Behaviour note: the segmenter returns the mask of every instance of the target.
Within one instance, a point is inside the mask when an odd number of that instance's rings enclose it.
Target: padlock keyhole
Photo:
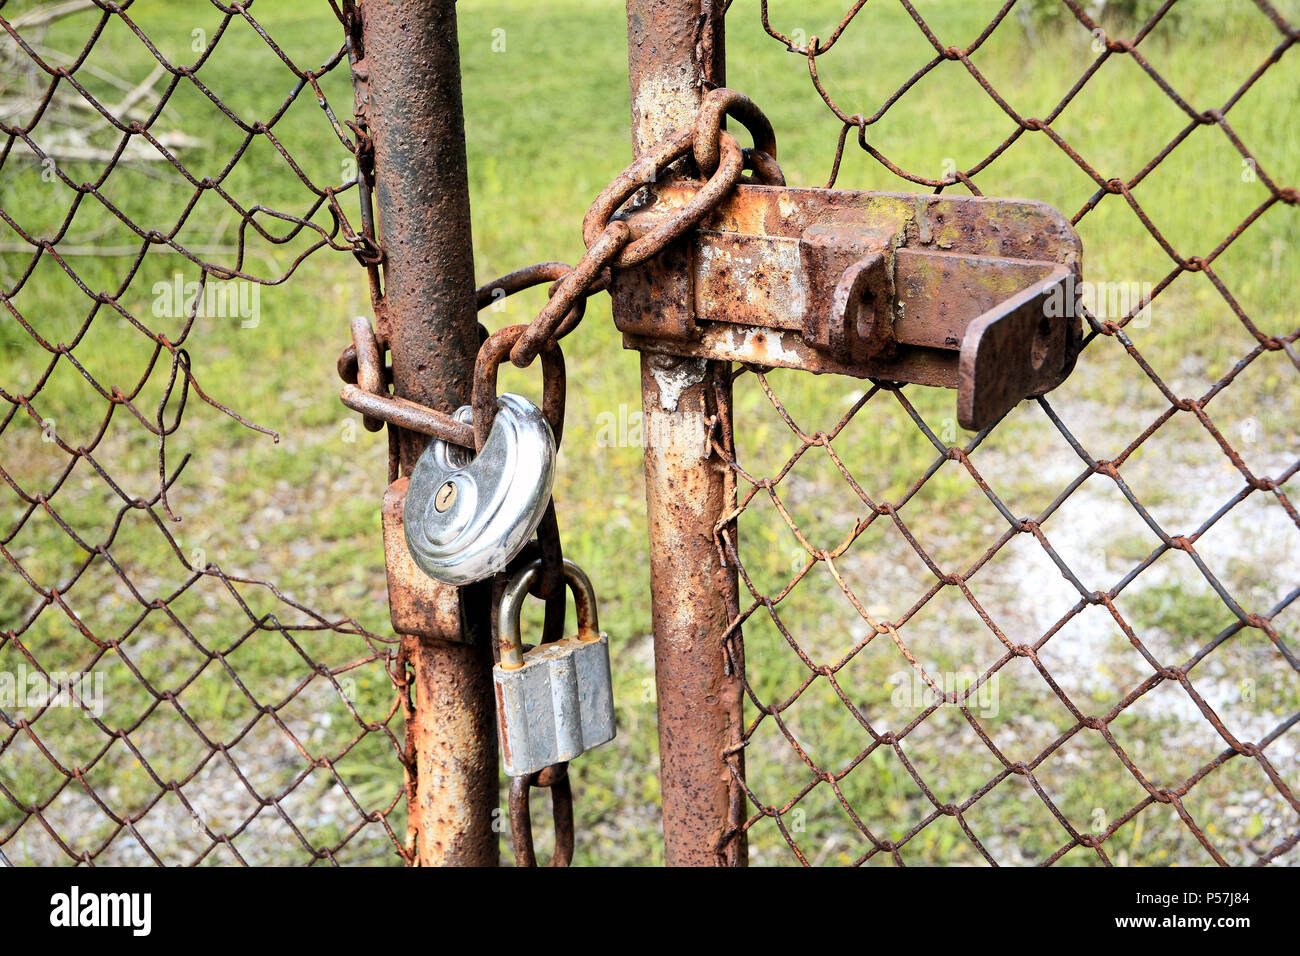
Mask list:
[[[472,478],[463,471],[444,481],[426,501],[422,526],[423,535],[429,544],[436,546],[446,546],[461,538],[474,517],[479,501],[478,490]]]
[[[439,513],[444,513],[455,504],[457,496],[457,484],[453,481],[447,481],[444,485],[440,487],[434,498],[434,504],[435,510]]]

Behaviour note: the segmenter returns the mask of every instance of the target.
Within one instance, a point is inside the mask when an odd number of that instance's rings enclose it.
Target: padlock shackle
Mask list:
[[[499,367],[508,359],[511,349],[527,329],[527,325],[516,325],[502,329],[488,337],[481,345],[476,362],[472,392],[473,421],[476,447],[481,448],[488,438],[497,409],[497,384]],[[564,359],[558,343],[552,339],[542,348],[543,393],[542,410],[551,427],[556,447],[560,445],[563,427],[567,385]]]
[[[516,670],[524,666],[520,620],[523,599],[542,572],[542,561],[538,559],[519,570],[506,586],[498,610],[498,628],[499,662],[504,670]],[[574,597],[578,626],[578,639],[589,642],[599,640],[600,633],[594,589],[586,573],[574,562],[566,558],[563,562],[564,578]]]

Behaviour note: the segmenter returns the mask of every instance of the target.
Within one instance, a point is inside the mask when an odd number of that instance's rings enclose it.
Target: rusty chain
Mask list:
[[[537,772],[512,778],[509,793],[509,815],[512,830],[516,867],[537,867],[529,802],[530,791],[534,789],[548,789],[551,797],[555,845],[551,859],[547,865],[551,867],[566,867],[571,863],[575,842],[572,789],[567,762],[553,765]]]
[[[578,263],[553,285],[550,298],[511,351],[510,360],[520,368],[530,365],[546,341],[572,329],[566,318],[577,301],[604,286],[601,282],[608,268],[629,268],[650,258],[708,216],[733,190],[747,164],[767,183],[785,182],[776,161],[776,140],[769,121],[747,96],[724,87],[706,93],[693,125],[669,135],[655,147],[642,153],[596,197],[584,218],[582,229],[587,252]],[[707,180],[685,205],[669,214],[643,235],[634,236],[626,223],[614,218],[619,208],[643,188],[658,181],[671,166],[690,153]],[[721,128],[727,114],[741,121],[750,131],[756,146],[743,152],[734,137]]]
[[[611,268],[629,268],[647,260],[711,214],[741,180],[744,168],[753,169],[756,182],[784,185],[784,177],[776,160],[776,141],[770,122],[753,101],[738,91],[721,87],[705,95],[693,126],[676,131],[632,162],[596,197],[584,218],[581,230],[587,251],[574,267],[555,261],[533,264],[492,281],[476,289],[476,305],[480,311],[511,295],[544,282],[551,282],[547,303],[529,324],[511,331],[510,361],[520,368],[528,367],[543,349],[553,347],[576,328],[583,316],[587,297],[608,289]],[[367,416],[366,427],[376,431],[383,420],[471,448],[468,432],[449,416],[429,409],[421,413],[389,395],[382,376],[370,371],[364,385],[360,379],[362,340],[370,365],[378,367],[385,347],[370,329],[353,324],[353,343],[344,350],[337,366],[347,385],[340,396],[345,404]],[[620,208],[645,187],[660,181],[669,168],[689,154],[707,179],[687,202],[639,236],[615,216]],[[490,375],[493,381],[501,357],[484,341],[476,364],[475,383]],[[475,435],[479,448],[490,429],[496,408],[484,399],[476,402]],[[755,145],[744,150],[721,126],[727,116],[738,119],[750,132]]]
[[[539,354],[543,355],[544,411],[558,445],[562,437],[565,387],[564,361],[559,342],[582,322],[587,298],[608,288],[611,269],[627,268],[645,261],[707,217],[731,192],[747,167],[754,171],[754,181],[784,185],[784,177],[776,160],[776,140],[770,122],[749,98],[731,89],[715,89],[705,96],[694,125],[676,132],[629,164],[595,199],[581,225],[587,251],[574,267],[555,261],[533,264],[477,288],[476,305],[479,311],[525,289],[549,281],[548,301],[531,323],[483,334],[474,374],[472,427],[463,424],[448,415],[389,394],[391,375],[386,374],[383,357],[386,348],[367,319],[359,316],[352,321],[352,342],[339,357],[338,370],[345,383],[339,395],[345,405],[362,413],[366,428],[377,431],[385,422],[476,450],[483,447],[495,417],[497,371],[507,357],[518,367],[528,367]],[[512,780],[510,816],[517,863],[535,865],[527,797],[531,787],[551,788],[558,846],[551,865],[566,865],[572,854],[573,806],[567,770],[559,765],[537,774]],[[689,156],[706,180],[688,202],[639,236],[615,215],[641,189],[660,180],[669,168]],[[531,593],[547,602],[541,644],[562,639],[565,611],[562,549],[553,499],[539,527],[536,549],[544,568]],[[721,126],[728,115],[738,120],[749,130],[755,145],[746,150]]]

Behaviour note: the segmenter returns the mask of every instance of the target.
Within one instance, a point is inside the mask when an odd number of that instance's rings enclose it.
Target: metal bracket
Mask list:
[[[1063,216],[1045,204],[1031,201],[740,185],[699,228],[640,266],[613,271],[614,316],[627,347],[671,354],[958,389],[958,423],[974,431],[992,424],[1022,399],[1043,394],[1058,385],[1072,369],[1083,339],[1077,296],[1081,251],[1079,239]],[[689,200],[699,186],[686,182],[658,186],[649,202],[620,214],[637,236]]]
[[[477,636],[462,626],[463,616],[461,589],[434,580],[416,566],[407,547],[404,529],[405,501],[409,478],[404,476],[397,479],[385,492],[382,508],[382,522],[391,622],[397,633],[450,640],[452,636],[459,636],[459,643],[473,643]]]

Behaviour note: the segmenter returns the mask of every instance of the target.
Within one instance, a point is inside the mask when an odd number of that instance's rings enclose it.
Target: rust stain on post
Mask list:
[[[628,37],[633,137],[637,154],[694,120],[706,84],[723,86],[723,17],[719,0],[627,0]]]
[[[665,855],[668,865],[742,865],[747,861],[744,837],[738,830],[743,802],[723,755],[729,743],[741,737],[740,674],[727,674],[723,642],[731,618],[727,604],[735,604],[737,584],[734,570],[721,566],[713,532],[730,503],[725,464],[709,451],[709,421],[730,399],[728,364],[645,352],[640,356],[647,447],[645,453]],[[707,85],[722,85],[722,16],[715,0],[627,0],[633,137],[638,155],[675,129],[691,124]]]
[[[376,208],[384,256],[384,287],[379,332],[391,350],[395,396],[448,414],[469,401],[478,339],[457,31],[454,0],[360,0],[363,51],[358,63],[359,107],[374,143]],[[406,731],[417,765],[416,792],[409,795],[410,824],[420,865],[494,865],[498,862],[497,835],[491,827],[498,798],[498,769],[488,634],[490,589],[477,586],[460,595],[460,621],[450,614],[433,615],[421,637],[403,633],[403,642],[414,671],[415,716]],[[405,429],[398,434],[401,470],[408,475],[429,438]]]
[[[421,642],[412,657],[416,709],[413,726],[408,728],[408,738],[414,740],[418,774],[417,792],[408,809],[416,829],[416,843],[419,865],[497,866],[498,861],[497,834],[492,831],[492,811],[497,805],[498,760],[490,675],[492,663],[489,644],[484,640],[461,644],[407,638]],[[487,674],[488,695],[484,706],[482,685]]]

